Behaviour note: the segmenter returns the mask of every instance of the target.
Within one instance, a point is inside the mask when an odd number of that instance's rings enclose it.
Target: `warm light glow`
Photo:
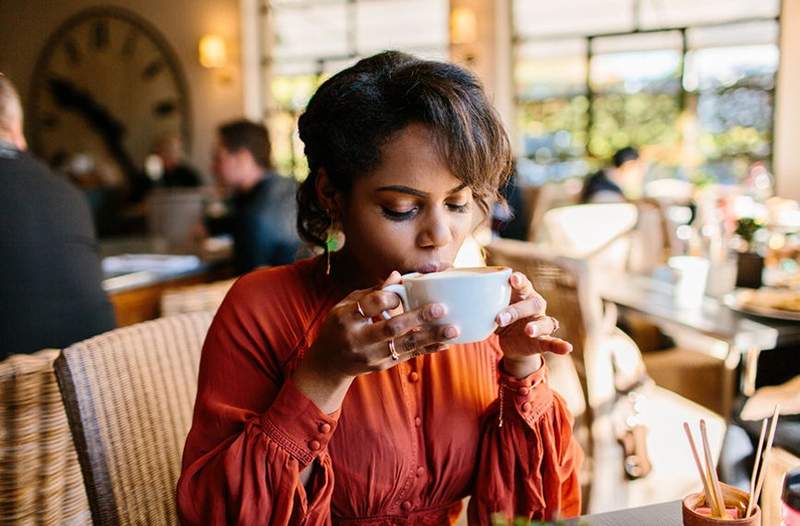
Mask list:
[[[475,13],[472,9],[465,7],[458,7],[452,10],[450,19],[451,41],[454,44],[469,44],[474,43],[477,39],[477,21]]]
[[[200,40],[198,48],[199,56],[199,61],[202,66],[208,68],[220,68],[225,66],[227,61],[227,57],[225,41],[219,35],[205,35]]]

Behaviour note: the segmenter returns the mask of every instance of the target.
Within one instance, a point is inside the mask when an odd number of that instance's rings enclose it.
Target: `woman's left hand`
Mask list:
[[[528,278],[522,272],[513,272],[509,279],[512,291],[510,305],[502,310],[496,318],[499,327],[497,331],[504,356],[504,364],[508,373],[518,377],[526,376],[540,367],[542,362],[539,355],[544,352],[551,352],[557,354],[566,354],[572,351],[572,344],[551,335],[558,329],[558,322],[553,318],[546,315],[546,302],[542,296],[536,292]]]

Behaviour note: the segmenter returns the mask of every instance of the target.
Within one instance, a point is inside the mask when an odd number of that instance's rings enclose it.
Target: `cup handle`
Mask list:
[[[404,286],[399,284],[390,284],[381,290],[394,293],[400,297],[404,310],[407,311],[409,310],[408,305],[408,299],[406,290]],[[387,320],[391,318],[391,315],[386,311],[382,311],[381,314],[384,319]]]

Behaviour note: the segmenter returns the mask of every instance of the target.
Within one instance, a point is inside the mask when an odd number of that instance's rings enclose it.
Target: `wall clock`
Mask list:
[[[34,153],[52,164],[58,164],[77,154],[87,155],[93,161],[132,182],[141,174],[144,161],[154,141],[164,133],[179,133],[188,149],[190,142],[191,117],[187,85],[177,57],[167,42],[155,28],[137,15],[121,8],[90,8],[75,15],[62,24],[47,41],[35,66],[26,118]]]

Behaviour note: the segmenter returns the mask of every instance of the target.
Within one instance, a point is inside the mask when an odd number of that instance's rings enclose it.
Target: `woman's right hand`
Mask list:
[[[451,325],[439,326],[433,324],[447,313],[443,304],[430,304],[395,316],[387,320],[382,319],[382,313],[400,307],[400,299],[396,294],[381,290],[384,286],[400,282],[400,274],[395,270],[383,284],[372,289],[354,291],[332,308],[322,326],[315,341],[304,357],[293,376],[293,381],[323,412],[331,413],[339,408],[352,381],[356,376],[387,369],[421,354],[428,354],[445,349],[447,341],[456,338],[459,333],[458,328]],[[393,340],[398,359],[393,359],[389,342]]]
[[[400,300],[396,293],[380,290],[388,285],[400,282],[400,275],[395,270],[383,284],[372,289],[354,291],[331,309],[306,357],[317,367],[325,369],[328,373],[343,377],[353,377],[390,368],[415,356],[439,351],[446,347],[446,342],[458,336],[458,328],[450,325],[439,326],[434,323],[446,314],[446,307],[442,304],[434,303],[394,316],[387,320],[381,318],[383,313],[400,307]],[[400,359],[392,359],[391,341]]]

